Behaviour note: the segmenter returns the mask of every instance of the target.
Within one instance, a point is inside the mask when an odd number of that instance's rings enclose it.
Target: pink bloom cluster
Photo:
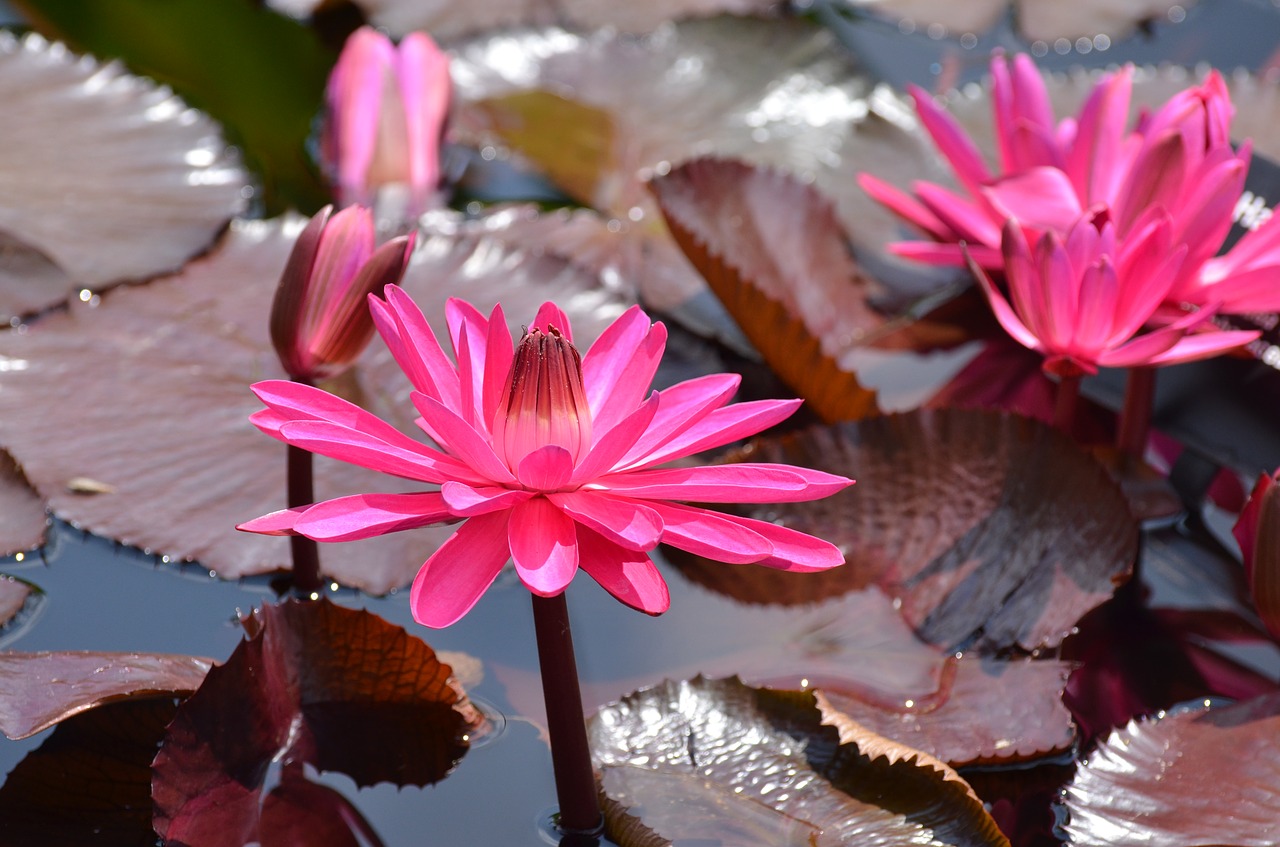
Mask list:
[[[340,203],[373,205],[376,192],[385,185],[405,185],[409,189],[411,214],[421,212],[440,183],[440,147],[452,93],[448,59],[427,34],[416,31],[405,37],[397,47],[384,35],[366,25],[350,35],[331,74],[327,89],[327,111],[323,127],[321,152],[328,170],[333,175]]]
[[[801,401],[763,401],[729,404],[740,377],[714,374],[648,393],[665,346],[666,331],[636,307],[621,315],[580,358],[566,316],[551,303],[543,306],[519,346],[514,345],[500,306],[486,318],[466,301],[450,300],[446,315],[455,360],[449,358],[416,305],[395,285],[369,300],[377,328],[414,387],[411,397],[431,445],[409,437],[353,404],[309,386],[278,380],[252,386],[267,408],[251,418],[262,431],[290,445],[434,486],[416,493],[355,495],[273,513],[241,525],[244,530],[272,534],[300,534],[319,541],[346,541],[438,523],[466,520],[422,567],[411,589],[414,618],[430,627],[448,626],[469,611],[509,559],[529,590],[546,597],[563,592],[580,566],[621,602],[655,615],[670,605],[666,585],[646,553],[660,542],[717,560],[797,571],[821,570],[843,563],[843,555],[829,543],[778,525],[671,502],[792,502],[822,498],[852,484],[844,477],[786,465],[750,463],[703,467],[657,467],[759,432],[789,416]]]
[[[898,254],[936,264],[962,264],[965,250],[982,269],[1005,270],[1022,329],[1030,331],[1047,356],[1073,358],[1089,369],[1106,361],[1157,364],[1213,355],[1251,339],[1230,333],[1173,355],[1167,341],[1139,344],[1121,355],[1118,348],[1150,321],[1180,333],[1215,334],[1206,321],[1214,312],[1280,311],[1280,220],[1271,220],[1244,237],[1227,255],[1214,258],[1231,227],[1252,152],[1247,141],[1236,151],[1228,137],[1233,110],[1222,76],[1211,71],[1204,83],[1181,92],[1128,128],[1133,69],[1126,67],[1100,80],[1077,115],[1056,122],[1043,78],[1025,54],[1008,61],[997,55],[991,64],[994,120],[1000,170],[992,171],[962,127],[918,87],[911,91],[921,122],[953,170],[963,194],[929,182],[916,182],[910,195],[869,174],[860,175],[860,184],[877,200],[931,237],[932,242],[904,242],[891,247]],[[1041,262],[1011,273],[1005,257],[1026,253],[1026,243],[1045,243],[1044,256],[1064,255],[1043,239],[1053,236],[1061,248],[1074,232],[1104,228],[1109,232],[1099,243],[1110,270],[1083,275],[1094,263]],[[1032,316],[1028,310],[1047,308],[1112,277],[1121,294],[1109,301],[1117,311],[1106,316],[1097,308]],[[1159,278],[1131,277],[1130,268],[1151,271],[1148,261],[1133,262],[1158,243],[1167,249]],[[1043,301],[1025,296],[1033,273],[1040,277],[1034,286],[1066,287]],[[1039,332],[1048,324],[1076,323],[1070,334]],[[1001,323],[1025,344],[1026,336],[1002,316]],[[1149,360],[1133,355],[1141,349],[1162,350]],[[1066,335],[1098,342],[1077,347]],[[1019,231],[1023,244],[1007,242]],[[1197,310],[1208,313],[1193,319],[1186,314]],[[1011,314],[1007,308],[995,307],[998,316]]]

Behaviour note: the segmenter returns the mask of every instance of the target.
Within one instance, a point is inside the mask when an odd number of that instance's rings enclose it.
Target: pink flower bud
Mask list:
[[[554,445],[566,450],[575,463],[584,456],[591,443],[591,417],[584,391],[581,361],[578,351],[559,329],[552,327],[545,333],[536,328],[527,332],[517,348],[509,375],[505,402],[499,407],[493,425],[494,441],[514,471],[526,456],[539,448]]]

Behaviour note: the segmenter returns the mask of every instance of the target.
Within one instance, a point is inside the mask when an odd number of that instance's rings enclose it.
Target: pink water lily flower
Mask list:
[[[890,247],[900,255],[935,264],[961,264],[961,241],[978,264],[993,271],[1002,268],[1001,233],[1005,220],[1015,217],[1026,230],[1064,234],[1089,210],[1105,205],[1119,239],[1127,239],[1151,208],[1160,207],[1170,218],[1172,243],[1185,245],[1186,253],[1168,293],[1168,308],[1215,305],[1221,312],[1280,310],[1280,286],[1266,287],[1265,277],[1280,270],[1280,226],[1264,227],[1252,235],[1248,259],[1214,258],[1231,228],[1252,153],[1249,141],[1234,149],[1229,134],[1234,111],[1225,82],[1215,70],[1201,84],[1177,93],[1156,111],[1140,115],[1132,130],[1128,128],[1133,69],[1127,66],[1099,80],[1078,115],[1055,121],[1045,82],[1029,57],[996,55],[991,62],[993,115],[999,167],[992,169],[962,127],[919,87],[910,90],[921,122],[954,172],[963,194],[923,180],[912,185],[914,197],[867,173],[858,178],[867,193],[930,237],[932,242],[901,242]]]
[[[740,381],[737,375],[705,375],[650,394],[649,387],[664,350],[667,331],[636,307],[622,314],[580,358],[565,314],[552,304],[543,305],[523,340],[515,347],[500,306],[486,318],[464,300],[450,300],[446,314],[455,361],[449,359],[415,303],[397,286],[387,286],[385,301],[369,297],[376,326],[411,382],[418,423],[432,444],[411,438],[358,407],[318,389],[282,381],[259,382],[252,388],[267,407],[251,418],[262,431],[286,443],[432,486],[417,493],[356,495],[265,515],[239,528],[269,534],[301,534],[319,541],[347,541],[444,522],[466,521],[421,568],[410,591],[414,618],[430,627],[448,626],[469,611],[510,558],[521,581],[535,594],[551,597],[563,591],[580,567],[623,603],[655,615],[670,605],[666,585],[646,553],[660,542],[725,562],[758,564],[790,571],[814,571],[840,565],[844,558],[832,544],[781,526],[671,501],[769,503],[820,499],[852,484],[844,477],[787,465],[742,463],[705,467],[657,467],[761,431],[789,416],[801,402],[773,400],[728,404]]]
[[[414,32],[403,38],[398,47],[385,35],[365,25],[350,35],[330,76],[326,92],[327,108],[322,131],[321,154],[335,182],[340,203],[373,205],[378,189],[390,185],[408,186],[410,214],[422,212],[440,182],[440,148],[451,95],[449,59],[426,33]]]
[[[1218,331],[1209,322],[1215,310],[1205,308],[1183,314],[1179,319],[1146,333],[1138,334],[1163,302],[1186,255],[1185,245],[1172,244],[1170,216],[1160,210],[1151,210],[1127,240],[1117,241],[1116,228],[1102,212],[1084,216],[1069,229],[1064,239],[1052,230],[1041,235],[1032,250],[1018,221],[1009,220],[1002,230],[1002,256],[1010,296],[1007,300],[983,269],[971,262],[973,270],[999,322],[1016,341],[1045,356],[1044,371],[1066,378],[1095,373],[1099,367],[1161,366],[1211,357],[1255,340],[1257,332]]]

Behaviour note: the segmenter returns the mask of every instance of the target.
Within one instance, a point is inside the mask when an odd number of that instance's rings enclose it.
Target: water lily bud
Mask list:
[[[346,369],[367,345],[375,328],[366,302],[369,293],[381,293],[386,285],[401,281],[412,248],[412,236],[395,238],[375,250],[374,224],[369,209],[353,205],[334,214],[329,206],[319,211],[299,235],[283,272],[273,303],[270,328],[273,344],[286,371],[295,379],[316,380],[331,377]]]
[[[506,455],[515,466],[534,450],[550,445],[563,447],[575,462],[584,455],[591,444],[591,417],[584,390],[580,355],[570,341],[554,326],[545,333],[536,328],[527,332],[517,348],[509,376],[505,403],[499,407],[493,426],[495,440],[504,446]]]
[[[440,146],[451,93],[448,58],[425,33],[415,32],[405,37],[397,47],[386,36],[367,26],[351,34],[330,76],[327,89],[327,111],[322,134],[322,154],[342,205],[357,203],[372,205],[379,189],[393,185],[408,187],[410,215],[422,212],[440,181]]]

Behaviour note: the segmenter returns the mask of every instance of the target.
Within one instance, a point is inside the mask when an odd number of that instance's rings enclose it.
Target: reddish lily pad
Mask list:
[[[153,767],[156,832],[168,840],[186,843],[239,845],[257,839],[261,791],[269,763],[309,763],[321,770],[341,770],[362,786],[387,781],[400,785],[423,785],[442,779],[465,752],[469,722],[462,712],[477,715],[451,679],[451,672],[426,644],[368,612],[344,609],[321,600],[262,607],[257,635],[243,642],[225,664],[213,669],[200,689],[183,703],[168,730]]]
[[[1143,845],[1147,847],[1180,847],[1191,844],[1225,844],[1256,847],[1280,842],[1280,695],[1274,694],[1223,708],[1190,710],[1157,719],[1135,722],[1115,732],[1079,767],[1075,778],[1065,790],[1065,801],[1070,817],[1065,826],[1072,845]]]
[[[31,488],[9,454],[0,449],[0,556],[8,556],[36,549],[45,543],[49,520],[43,501]],[[0,357],[0,372],[15,363]]]
[[[892,157],[890,140],[881,141],[878,160],[894,161],[919,143],[896,125],[906,114],[889,91],[875,88],[836,50],[832,33],[800,20],[718,19],[680,23],[640,39],[608,30],[585,36],[557,29],[503,33],[458,46],[452,69],[459,102],[453,127],[460,140],[526,161],[639,244],[632,252],[642,255],[654,250],[662,260],[655,269],[638,268],[636,277],[624,280],[647,302],[669,308],[705,289],[697,274],[687,268],[678,279],[667,262],[669,236],[642,181],[691,158],[708,155],[734,157],[796,173],[824,184],[862,131],[900,139]],[[892,218],[863,195],[851,191],[840,207],[843,220],[860,222],[859,237],[894,231]]]
[[[381,847],[382,841],[363,816],[346,798],[332,788],[307,780],[297,765],[283,768],[280,783],[263,800],[259,834],[261,847],[295,847],[302,844],[308,847]]]
[[[160,654],[76,652],[46,652],[30,653],[0,652],[0,731],[12,739],[28,737],[78,714],[115,701],[185,696],[198,688],[213,665],[212,660],[196,657]]]
[[[823,726],[823,715],[813,694],[749,688],[737,680],[696,680],[666,683],[636,693],[599,711],[589,722],[589,737],[606,796],[606,833],[621,845],[664,845],[702,837],[737,844],[835,844],[852,838],[860,843],[915,843],[935,845],[1004,845],[1008,843],[965,782],[942,763],[839,719],[841,727]]]
[[[75,302],[65,314],[51,315],[25,332],[0,334],[0,419],[0,442],[8,445],[34,487],[56,515],[86,530],[175,559],[195,559],[227,579],[289,567],[289,539],[237,533],[234,525],[285,506],[285,447],[249,425],[248,416],[261,407],[248,388],[256,380],[285,377],[268,337],[267,317],[277,281],[300,221],[238,222],[218,252],[187,267],[181,275],[107,293],[99,304]],[[441,333],[445,299],[461,295],[486,311],[501,298],[514,331],[531,319],[542,300],[555,299],[571,316],[579,343],[588,344],[627,304],[591,278],[557,259],[479,239],[425,238],[403,282]],[[451,529],[431,528],[362,541],[321,546],[323,573],[347,584],[378,594],[407,583]],[[413,433],[407,381],[377,338],[354,369],[332,388]],[[320,458],[316,461],[318,498],[370,491],[405,490],[411,483]],[[72,485],[75,480],[94,480],[93,486]]]
[[[114,702],[78,715],[60,724],[43,744],[19,762],[0,787],[0,814],[5,845],[111,845],[115,847],[153,847],[156,841],[152,828],[151,762],[165,727],[175,714],[176,703],[169,697]]]
[[[1072,665],[1050,660],[998,660],[967,656],[955,662],[952,675],[938,695],[903,708],[888,709],[823,684],[822,691],[832,707],[879,734],[927,753],[955,767],[974,764],[1002,764],[1027,761],[1069,749],[1075,739],[1075,727],[1061,697]]]
[[[971,645],[987,649],[1052,647],[1060,643],[1084,613],[1106,600],[1128,577],[1137,551],[1138,530],[1122,493],[1095,461],[1059,432],[1034,421],[1006,414],[952,409],[900,414],[754,442],[734,456],[738,460],[782,462],[846,473],[859,484],[822,501],[757,508],[747,512],[832,541],[845,550],[847,566],[816,574],[787,574],[759,568],[732,570],[683,557],[674,559],[693,580],[745,602],[765,603],[814,601],[874,582],[902,601],[902,613],[925,640],[948,649]]]
[[[1,274],[0,320],[62,302],[76,287],[94,288],[172,271],[193,255],[206,250],[229,219],[245,207],[248,178],[213,121],[185,105],[168,89],[124,72],[118,64],[101,64],[33,34],[20,38],[0,32],[0,111],[23,119],[6,121],[0,135],[7,163],[0,175],[0,237],[21,246],[26,265],[36,264],[38,286],[23,274]]]

